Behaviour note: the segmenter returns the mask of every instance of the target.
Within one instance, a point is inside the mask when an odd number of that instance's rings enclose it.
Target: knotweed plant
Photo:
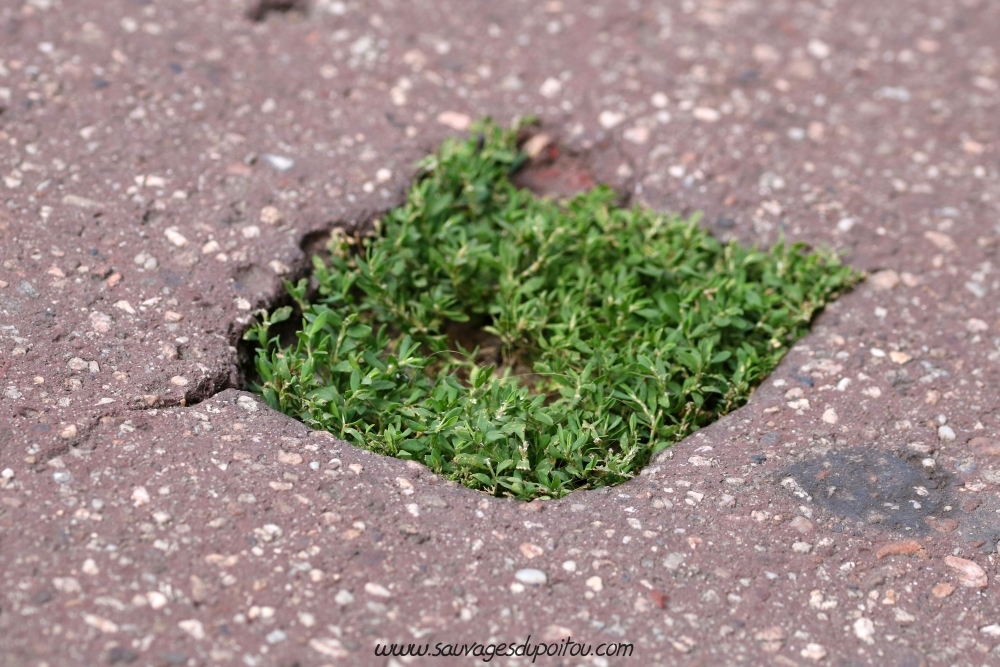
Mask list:
[[[446,141],[438,154],[425,158],[405,204],[385,215],[359,247],[335,235],[329,261],[313,258],[319,294],[307,299],[307,280],[287,285],[298,311],[289,305],[262,316],[245,337],[256,342],[257,391],[276,409],[376,453],[422,462],[438,474],[485,492],[524,499],[560,497],[573,490],[619,484],[634,475],[655,454],[745,403],[756,385],[772,371],[792,344],[805,334],[815,313],[856,281],[859,275],[828,254],[781,243],[766,250],[719,242],[696,223],[638,207],[619,208],[613,191],[602,186],[563,202],[540,198],[510,182],[526,158],[517,150],[516,133],[487,121],[476,127],[468,141]],[[293,343],[284,346],[271,327],[291,317],[301,311],[301,327]]]

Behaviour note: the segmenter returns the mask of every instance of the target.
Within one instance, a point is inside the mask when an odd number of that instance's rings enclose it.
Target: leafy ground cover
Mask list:
[[[782,243],[766,250],[719,242],[696,223],[640,208],[618,208],[612,190],[602,186],[563,202],[540,198],[511,184],[510,177],[526,160],[516,147],[516,133],[486,121],[465,141],[447,141],[437,154],[426,159],[404,205],[385,215],[360,249],[335,235],[329,263],[313,259],[319,294],[308,301],[306,280],[288,286],[303,321],[294,343],[285,346],[271,328],[292,316],[291,305],[264,315],[245,337],[257,341],[257,390],[272,407],[377,453],[420,461],[438,473],[475,489],[524,499],[560,497],[573,490],[618,484],[631,477],[656,453],[743,404],[796,340],[805,334],[815,313],[860,278],[832,255]]]

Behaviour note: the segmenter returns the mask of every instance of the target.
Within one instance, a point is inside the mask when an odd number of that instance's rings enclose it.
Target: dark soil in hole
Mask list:
[[[498,337],[483,330],[484,327],[490,324],[489,319],[483,318],[481,320],[464,322],[454,322],[447,326],[446,332],[451,348],[457,352],[463,351],[471,353],[476,351],[475,358],[477,364],[502,366],[503,362],[501,341]]]
[[[466,353],[474,353],[474,361],[481,366],[495,365],[494,375],[500,377],[507,371],[523,386],[534,388],[542,380],[541,376],[533,372],[532,361],[516,357],[508,358],[504,356],[502,343],[499,337],[483,329],[492,323],[491,319],[484,317],[466,322],[453,322],[447,326],[445,331],[451,349],[456,356]],[[468,378],[460,375],[462,381],[467,382]]]
[[[627,207],[632,189],[630,179],[617,176],[615,169],[627,160],[610,141],[605,141],[588,150],[574,149],[560,142],[559,137],[548,133],[538,126],[529,126],[522,129],[518,137],[518,147],[528,155],[529,159],[511,178],[511,182],[519,188],[529,190],[537,196],[560,200],[588,191],[601,184],[611,187],[619,196],[618,205]]]
[[[566,198],[591,189],[597,185],[595,178],[584,157],[562,152],[558,146],[552,144],[545,149],[541,159],[532,162],[515,174],[512,180],[518,187],[527,189],[539,196],[546,196],[558,199]]]

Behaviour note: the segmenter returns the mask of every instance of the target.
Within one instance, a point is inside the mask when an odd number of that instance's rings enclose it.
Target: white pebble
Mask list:
[[[55,577],[52,581],[53,585],[57,591],[67,594],[73,594],[82,592],[82,587],[77,579],[72,577]]]
[[[274,644],[279,643],[287,639],[287,633],[280,629],[276,629],[271,632],[265,637],[266,641],[270,644]]]
[[[242,409],[248,412],[256,412],[258,408],[257,402],[249,396],[241,396],[237,398],[237,405]]]
[[[712,108],[706,107],[696,107],[692,112],[693,117],[699,121],[713,123],[721,119],[721,115],[720,112]]]
[[[515,579],[527,585],[539,585],[547,583],[547,576],[542,570],[530,568],[519,569],[515,574]]]
[[[598,120],[601,126],[605,129],[611,129],[620,124],[625,118],[625,114],[609,110],[605,110],[600,113]]]
[[[471,123],[470,117],[465,114],[453,111],[447,111],[440,113],[437,117],[437,121],[442,124],[447,126],[457,131],[464,131],[468,129]]]
[[[1000,637],[1000,624],[996,623],[979,628],[980,633],[985,634],[992,637]]]
[[[114,306],[119,309],[124,311],[129,314],[137,314],[135,310],[127,300],[120,300],[115,302]]]
[[[800,651],[800,655],[805,658],[808,658],[818,662],[827,656],[827,652],[822,645],[814,643],[808,643],[805,648]]]
[[[290,267],[284,263],[279,260],[272,260],[267,264],[276,275],[284,275],[290,272]]]
[[[102,632],[110,634],[118,632],[119,627],[117,624],[110,620],[93,614],[85,614],[83,618],[86,624]]]
[[[391,597],[391,592],[382,585],[372,582],[365,583],[364,591],[370,595],[380,597]]]
[[[648,128],[641,126],[637,126],[627,129],[624,133],[624,138],[628,141],[639,145],[644,144],[649,140],[650,132]]]
[[[295,160],[289,157],[272,154],[265,154],[261,156],[267,164],[276,170],[282,172],[290,170],[295,164]]]
[[[854,622],[853,627],[854,633],[856,637],[869,644],[874,644],[874,624],[870,619],[863,617],[858,619]]]
[[[84,360],[78,357],[74,357],[67,362],[67,366],[72,370],[77,371],[83,371],[88,370],[88,363]]]
[[[146,593],[146,599],[152,609],[157,610],[161,609],[167,605],[168,601],[167,597],[162,593],[158,591],[150,591]]]
[[[274,225],[282,221],[282,213],[274,206],[266,206],[261,209],[260,216],[260,221],[265,224]]]
[[[147,490],[142,486],[134,487],[131,497],[132,503],[136,507],[150,503],[150,496]]]
[[[189,241],[180,233],[176,227],[169,227],[164,232],[164,234],[170,242],[179,247],[185,246]]]
[[[683,554],[676,552],[672,552],[664,559],[663,564],[668,570],[673,571],[678,569],[685,559]]]
[[[205,638],[205,632],[202,622],[196,619],[187,619],[179,622],[178,627],[183,631],[196,640],[200,640]]]
[[[966,321],[966,330],[972,333],[981,333],[989,330],[989,325],[983,320],[976,318],[972,318]]]
[[[805,542],[795,542],[792,546],[793,552],[801,554],[806,554],[810,553],[812,549],[812,544]]]
[[[809,53],[814,57],[821,60],[829,57],[831,53],[831,48],[824,42],[818,39],[813,39],[809,41],[807,48]]]
[[[544,81],[539,90],[539,93],[546,98],[551,99],[559,95],[562,90],[562,84],[557,78],[549,77]]]

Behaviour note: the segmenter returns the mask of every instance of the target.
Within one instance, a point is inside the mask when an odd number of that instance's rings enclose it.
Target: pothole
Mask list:
[[[946,532],[957,527],[958,508],[950,493],[950,475],[935,464],[935,459],[918,454],[855,448],[841,451],[831,451],[821,457],[802,461],[791,466],[781,475],[783,486],[799,497],[813,502],[838,517],[880,526],[891,530],[921,533],[933,528]]]
[[[629,479],[656,453],[741,405],[807,328],[814,314],[859,278],[828,254],[811,252],[802,245],[779,245],[764,251],[719,242],[694,221],[621,205],[622,195],[593,181],[582,155],[560,160],[558,145],[485,122],[465,142],[450,141],[424,162],[405,204],[376,220],[374,236],[359,240],[334,230],[327,260],[289,290],[294,304],[275,309],[246,334],[260,346],[255,357],[259,393],[275,408],[377,453],[421,461],[440,474],[482,491],[521,498],[559,497],[575,489],[614,485]],[[539,198],[526,187],[545,187],[555,194]],[[293,321],[298,331],[281,330]]]

